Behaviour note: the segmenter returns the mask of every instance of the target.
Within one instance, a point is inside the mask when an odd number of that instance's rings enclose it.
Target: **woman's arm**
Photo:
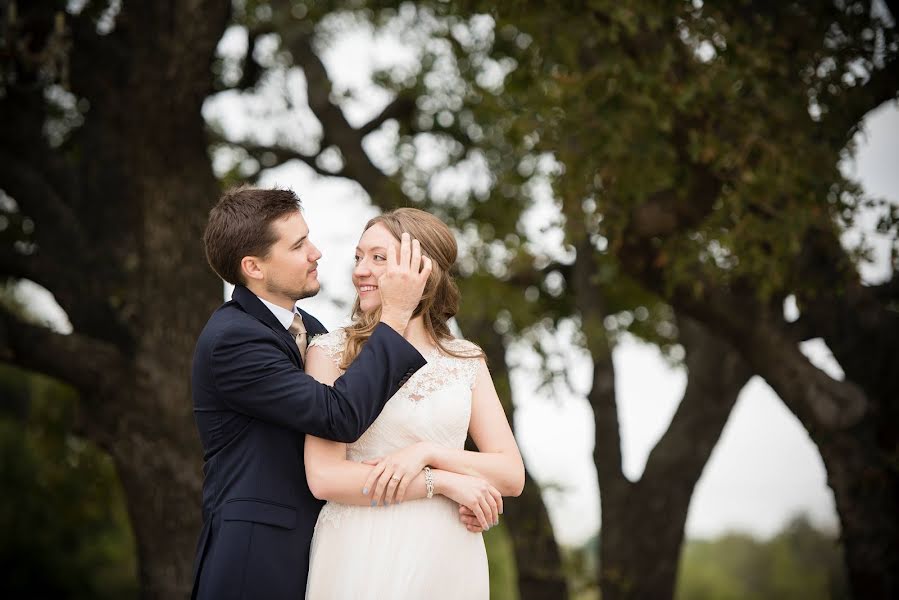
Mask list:
[[[479,360],[475,383],[472,393],[472,408],[469,427],[469,433],[479,451],[475,452],[431,445],[427,463],[436,468],[483,478],[495,486],[503,496],[519,496],[523,489],[525,477],[523,461],[486,364],[483,358]]]
[[[376,506],[380,501],[387,505],[393,500],[374,496],[363,487],[372,467],[363,463],[359,463],[346,459],[346,444],[306,435],[304,458],[307,480],[312,494],[318,499],[338,502],[343,504]],[[426,498],[426,487],[423,474],[419,473],[409,484],[406,500]]]
[[[346,444],[315,437],[307,434],[304,449],[304,461],[307,479],[311,491],[316,498],[346,504],[375,506],[380,502],[386,505],[394,501],[366,487],[365,483],[374,467],[346,459]],[[468,508],[483,530],[498,522],[498,516],[502,511],[502,500],[500,492],[481,478],[432,469],[434,493],[441,494]],[[321,347],[313,346],[306,351],[306,372],[323,383],[333,382],[339,375],[339,370]],[[405,500],[427,498],[427,487],[423,473],[419,471],[404,477],[406,488]]]
[[[404,488],[405,476],[399,484],[389,478],[390,473],[415,473],[425,464],[434,468],[484,479],[497,488],[503,496],[518,496],[522,491],[525,479],[523,461],[484,360],[480,358],[472,395],[472,407],[469,428],[469,433],[480,451],[476,452],[443,447],[429,442],[420,442],[382,459],[374,471],[370,473],[365,487],[374,487],[376,495],[384,494],[385,498],[403,500],[408,488]]]

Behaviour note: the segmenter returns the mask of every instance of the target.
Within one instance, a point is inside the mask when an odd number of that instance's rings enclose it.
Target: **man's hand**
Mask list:
[[[441,472],[440,477],[435,478],[435,492],[440,494],[469,509],[482,530],[486,530],[498,523],[503,509],[503,498],[496,488],[481,478],[449,472]]]
[[[401,245],[398,253],[395,244],[392,240],[388,246],[387,271],[377,280],[382,302],[381,313],[381,321],[402,334],[420,301],[424,288],[432,269],[433,264],[430,258],[422,255],[419,241],[411,239],[410,235],[404,231],[401,238]]]
[[[469,532],[480,533],[486,530],[481,525],[477,517],[468,507],[459,504],[459,519]]]

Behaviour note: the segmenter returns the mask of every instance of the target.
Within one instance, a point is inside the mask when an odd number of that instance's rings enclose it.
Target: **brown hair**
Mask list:
[[[376,224],[383,225],[398,242],[405,231],[420,242],[422,254],[431,258],[433,264],[432,271],[425,286],[421,301],[413,313],[413,317],[422,316],[425,329],[443,353],[460,358],[473,358],[484,355],[480,350],[461,353],[450,350],[444,343],[453,339],[447,323],[458,311],[460,294],[451,272],[457,257],[457,246],[454,236],[447,226],[435,216],[416,208],[399,208],[371,219],[365,226],[363,233]],[[352,313],[353,323],[346,328],[348,339],[339,368],[346,369],[356,357],[380,320],[380,307],[368,314],[361,311],[358,295]]]
[[[276,239],[271,223],[301,209],[301,202],[293,191],[274,189],[259,189],[243,186],[226,191],[210,212],[203,238],[207,260],[211,267],[223,280],[234,285],[245,283],[241,268],[241,260],[246,256],[266,257]]]

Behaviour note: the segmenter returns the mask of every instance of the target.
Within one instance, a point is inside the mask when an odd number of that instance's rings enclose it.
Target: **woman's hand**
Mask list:
[[[428,463],[432,448],[428,442],[419,442],[386,456],[363,462],[374,466],[363,487],[363,494],[371,494],[373,506],[381,499],[384,505],[403,502],[409,484],[423,469]]]
[[[477,477],[442,471],[434,477],[435,491],[470,510],[483,531],[499,523],[499,515],[503,509],[503,499],[498,490],[483,479]]]

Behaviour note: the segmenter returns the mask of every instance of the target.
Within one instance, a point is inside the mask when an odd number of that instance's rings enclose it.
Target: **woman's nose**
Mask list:
[[[357,276],[365,276],[371,273],[370,268],[364,259],[356,263],[353,270],[353,274]]]

